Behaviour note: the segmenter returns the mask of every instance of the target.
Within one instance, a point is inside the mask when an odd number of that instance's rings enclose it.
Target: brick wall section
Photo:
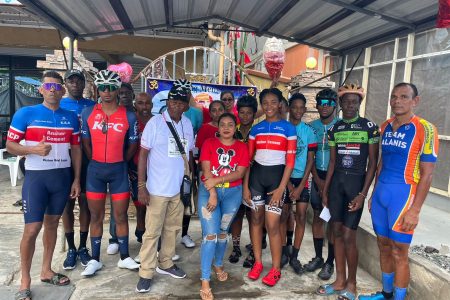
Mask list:
[[[303,93],[307,100],[307,111],[302,119],[306,122],[310,122],[318,118],[317,109],[314,107],[316,106],[315,95],[321,90],[327,88],[334,88],[335,83],[329,80],[329,77],[316,82],[306,87],[300,89],[294,90],[296,87],[303,86],[323,76],[322,72],[314,70],[307,70],[291,78],[290,89],[291,87],[291,94],[294,92],[298,92]]]
[[[63,77],[67,69],[66,68],[63,52],[62,50],[54,50],[53,54],[46,54],[46,60],[37,60],[37,68],[48,70],[53,70],[60,71],[60,73]],[[93,62],[86,59],[83,54],[79,51],[74,51],[74,68],[87,71],[91,75],[99,71],[93,66]],[[94,90],[93,81],[88,75],[86,78],[86,86],[84,92],[84,97],[87,98],[92,99]],[[66,58],[67,60],[69,56],[68,51],[65,52]]]

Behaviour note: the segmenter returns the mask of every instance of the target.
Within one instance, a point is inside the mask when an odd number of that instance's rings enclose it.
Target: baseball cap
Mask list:
[[[85,80],[85,77],[82,71],[81,70],[73,69],[72,70],[68,70],[65,74],[64,78],[65,80],[72,76],[77,76],[82,79]]]
[[[175,86],[174,86],[169,91],[167,100],[180,100],[184,102],[189,102],[188,94],[190,93],[184,88]]]

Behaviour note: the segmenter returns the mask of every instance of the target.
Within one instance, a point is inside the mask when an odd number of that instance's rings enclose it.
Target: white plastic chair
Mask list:
[[[17,179],[23,178],[20,170],[19,167],[20,156],[14,156],[6,158],[4,157],[4,153],[7,152],[6,149],[0,149],[0,165],[5,165],[9,167],[10,178],[12,187],[17,185]]]

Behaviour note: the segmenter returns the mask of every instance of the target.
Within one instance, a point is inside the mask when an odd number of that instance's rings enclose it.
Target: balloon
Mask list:
[[[65,50],[69,50],[70,44],[70,39],[69,37],[65,37],[62,42],[65,49]],[[77,49],[78,43],[77,45],[77,40],[75,39],[73,44],[74,50],[75,51],[79,50]]]
[[[70,45],[70,39],[69,37],[65,37],[63,40],[63,45],[66,50],[68,50]]]
[[[130,82],[133,71],[132,67],[127,63],[126,62],[122,62],[122,63],[115,65],[109,65],[107,69],[114,72],[118,73],[122,81],[123,82],[128,83]]]
[[[314,69],[316,67],[317,63],[317,61],[315,57],[308,57],[306,60],[306,67],[309,69]]]
[[[282,70],[284,66],[285,60],[285,50],[282,41],[276,38],[269,38],[266,42],[264,46],[263,54],[263,58],[265,65],[265,67],[269,75],[272,80],[276,80],[280,78]]]

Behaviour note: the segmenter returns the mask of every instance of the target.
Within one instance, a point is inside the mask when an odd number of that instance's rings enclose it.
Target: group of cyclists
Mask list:
[[[260,91],[259,100],[249,95],[242,96],[235,102],[233,92],[225,91],[206,108],[201,108],[203,121],[197,132],[198,169],[191,165],[191,170],[198,170],[198,213],[202,227],[200,294],[201,299],[214,299],[210,284],[212,268],[218,281],[226,281],[229,276],[223,265],[229,232],[232,236],[233,248],[228,260],[236,264],[242,255],[240,241],[244,215],[248,221],[251,244],[245,247],[250,251],[243,264],[250,269],[247,275],[250,280],[259,280],[264,270],[262,256],[267,234],[271,257],[271,265],[261,282],[268,286],[274,286],[281,280],[281,269],[288,264],[297,275],[319,270],[318,278],[329,281],[336,267],[336,277],[333,283],[320,285],[315,292],[320,295],[336,295],[338,299],[357,299],[356,273],[358,262],[356,233],[367,198],[379,244],[383,290],[373,295],[359,295],[359,299],[405,299],[409,282],[408,249],[421,207],[431,184],[431,174],[437,158],[438,144],[436,128],[429,122],[414,115],[413,110],[420,100],[416,86],[410,83],[399,83],[392,89],[390,103],[394,116],[379,127],[373,122],[359,115],[359,108],[365,96],[364,90],[355,84],[344,84],[336,92],[329,88],[319,91],[315,98],[319,118],[309,124],[303,121],[307,100],[302,93],[294,93],[286,100],[278,88],[270,88]],[[100,257],[106,196],[111,195],[111,213],[114,223],[110,231],[120,256],[117,267],[133,270],[139,269],[141,257],[131,258],[128,249],[129,240],[128,209],[130,196],[135,203],[137,212],[136,238],[141,242],[145,231],[147,200],[138,197],[149,194],[149,184],[138,180],[140,137],[151,117],[151,97],[144,92],[134,96],[131,86],[122,83],[119,74],[105,69],[94,75],[99,101],[83,99],[85,78],[82,72],[70,69],[63,79],[57,72],[49,71],[44,74],[40,91],[45,98],[42,104],[21,109],[14,115],[8,135],[7,150],[12,153],[26,156],[26,174],[23,189],[25,228],[21,244],[21,287],[15,299],[31,299],[30,271],[36,238],[43,225],[44,229],[44,258],[40,280],[56,285],[67,285],[71,280],[65,275],[52,271],[51,264],[59,218],[62,214],[69,249],[63,268],[74,269],[79,258],[84,268],[82,275],[90,277],[103,267]],[[300,261],[300,252],[306,225],[306,212],[310,202],[313,212],[312,232],[315,255],[305,266]],[[190,82],[181,79],[173,83],[179,94],[190,99],[191,108],[186,105],[185,114],[189,118],[188,110],[199,110],[192,96]],[[74,199],[80,202],[80,243],[77,249],[74,240]],[[173,257],[165,265],[175,270],[157,268],[156,272],[178,278],[187,276],[173,264]],[[151,282],[140,273],[137,292],[149,292]],[[328,210],[331,217],[327,227],[320,214]],[[369,189],[376,177],[373,197],[369,197]],[[153,151],[146,146],[154,142],[145,140],[145,153]],[[326,261],[323,256],[325,240],[328,248]],[[86,246],[89,231],[92,253]],[[66,88],[70,96],[61,100]],[[264,119],[258,124],[255,120],[261,115]]]

